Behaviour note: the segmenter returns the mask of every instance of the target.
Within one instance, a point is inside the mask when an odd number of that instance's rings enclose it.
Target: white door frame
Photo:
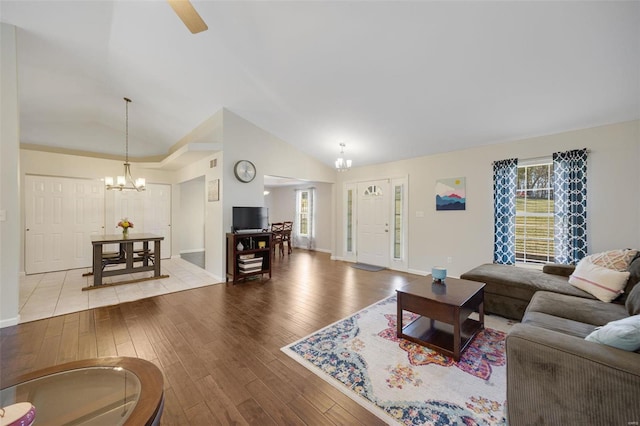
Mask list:
[[[389,262],[388,267],[393,270],[404,271],[408,270],[408,182],[408,175],[386,179],[389,182],[388,196],[389,234],[388,242],[389,246]],[[346,261],[357,262],[360,243],[358,239],[358,184],[375,181],[371,179],[354,182],[344,182],[343,187],[343,216],[342,249],[342,259]],[[401,218],[398,224],[395,223],[396,206],[395,201],[395,191],[398,187],[400,192],[399,214]],[[400,228],[397,233],[400,240],[400,252],[396,254],[394,249],[396,226]],[[351,246],[348,245],[349,222],[348,211],[351,207]],[[351,204],[349,204],[349,192],[351,192]],[[376,179],[379,181],[384,179]]]

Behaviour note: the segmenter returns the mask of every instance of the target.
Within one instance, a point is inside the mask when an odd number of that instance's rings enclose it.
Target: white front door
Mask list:
[[[363,182],[358,183],[357,236],[358,245],[357,252],[357,262],[386,267],[389,267],[389,240],[390,232],[389,213],[390,209],[389,202],[389,183],[386,179],[377,181]]]
[[[104,220],[104,187],[102,182],[95,180],[25,175],[25,272],[29,274],[70,269],[92,266],[92,247],[89,236],[101,233]]]

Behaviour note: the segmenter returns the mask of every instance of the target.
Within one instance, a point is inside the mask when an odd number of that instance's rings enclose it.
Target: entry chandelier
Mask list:
[[[128,157],[128,147],[129,143],[128,140],[129,136],[128,127],[128,106],[131,101],[131,99],[125,97],[125,106],[126,138],[126,151],[124,167],[124,175],[120,176],[117,176],[115,186],[113,177],[105,177],[105,186],[107,190],[128,190],[145,191],[145,179],[143,178],[133,179],[130,170],[130,165]]]
[[[349,159],[345,160],[344,157],[344,151],[345,145],[344,143],[340,143],[341,150],[340,151],[340,155],[336,161],[335,162],[335,166],[337,170],[341,172],[346,171],[350,169],[352,165],[352,160]]]

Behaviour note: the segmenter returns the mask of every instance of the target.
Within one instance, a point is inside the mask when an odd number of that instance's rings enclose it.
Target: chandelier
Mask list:
[[[340,172],[346,171],[350,169],[352,165],[352,161],[349,159],[345,160],[344,157],[344,149],[345,145],[344,143],[340,143],[341,150],[340,151],[340,155],[336,161],[335,160],[335,165],[336,169]]]
[[[113,177],[109,176],[105,177],[105,186],[107,190],[128,190],[145,191],[145,179],[143,178],[133,179],[130,170],[130,165],[128,157],[129,134],[128,129],[128,106],[131,101],[131,99],[124,97],[125,105],[126,139],[126,150],[124,168],[124,175],[117,176],[115,186]]]

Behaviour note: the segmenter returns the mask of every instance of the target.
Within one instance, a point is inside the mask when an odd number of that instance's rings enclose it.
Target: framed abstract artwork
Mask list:
[[[440,179],[436,180],[436,211],[466,210],[466,177],[459,177],[454,178]]]

